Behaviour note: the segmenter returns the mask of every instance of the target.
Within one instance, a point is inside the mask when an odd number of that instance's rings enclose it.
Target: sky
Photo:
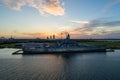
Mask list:
[[[101,38],[105,39],[110,38],[120,38],[120,0],[0,0],[0,37],[4,37],[3,36],[8,38],[11,36],[13,36],[15,38],[45,38],[55,34],[56,38],[61,38],[61,36],[65,37],[66,34],[70,32],[71,38],[76,38],[80,39],[85,38],[85,39],[94,38]]]

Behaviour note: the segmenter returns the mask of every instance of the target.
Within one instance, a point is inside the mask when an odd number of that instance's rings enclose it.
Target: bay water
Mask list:
[[[116,50],[113,52],[101,52],[87,53],[77,53],[70,54],[66,53],[62,54],[48,54],[30,55],[20,55],[22,54],[17,55],[13,55],[11,54],[19,49],[5,48],[4,49],[0,49],[0,80],[120,80],[120,50]]]

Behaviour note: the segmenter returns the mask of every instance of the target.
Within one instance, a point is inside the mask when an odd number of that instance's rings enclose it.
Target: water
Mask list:
[[[120,50],[115,50],[115,52],[99,53],[86,53],[70,55],[65,54],[61,55],[48,54],[34,55],[12,55],[11,53],[17,50],[18,49],[9,49],[5,48],[7,49],[0,49],[0,80],[120,80]]]

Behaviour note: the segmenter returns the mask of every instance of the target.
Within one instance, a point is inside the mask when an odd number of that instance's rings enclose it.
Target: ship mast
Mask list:
[[[69,33],[66,35],[66,39],[70,39],[70,34]]]

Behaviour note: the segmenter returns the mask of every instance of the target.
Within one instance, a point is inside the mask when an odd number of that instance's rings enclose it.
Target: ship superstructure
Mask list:
[[[62,39],[62,40],[58,42],[53,44],[45,43],[23,43],[22,48],[24,53],[29,53],[27,54],[34,53],[32,54],[39,53],[66,53],[81,52],[105,52],[106,50],[106,46],[99,46],[84,44],[79,44],[75,41],[70,39],[70,35],[68,34],[67,33],[66,39]]]

